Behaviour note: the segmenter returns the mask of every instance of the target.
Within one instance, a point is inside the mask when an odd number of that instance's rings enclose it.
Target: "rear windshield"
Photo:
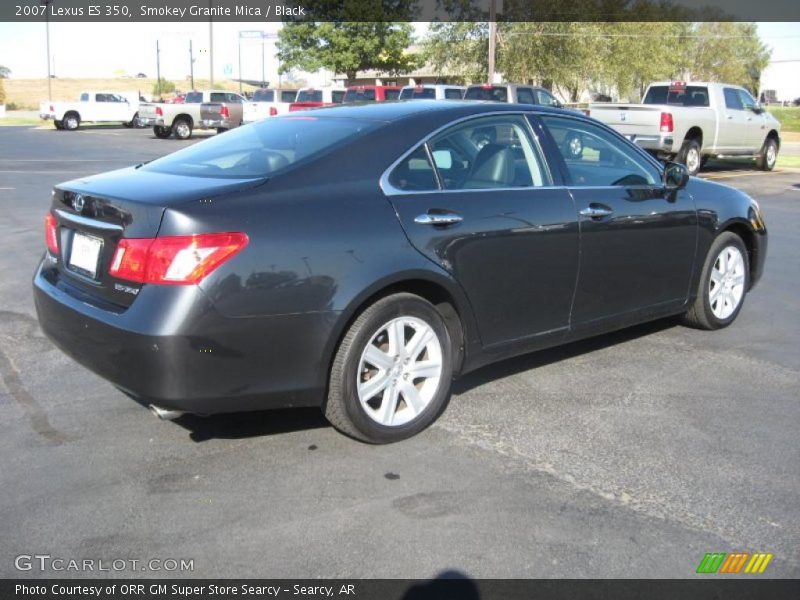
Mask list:
[[[142,170],[175,175],[235,179],[265,178],[306,158],[320,153],[350,138],[356,137],[378,126],[376,122],[342,118],[322,118],[306,116],[288,116],[265,120],[235,129],[221,136],[216,136],[153,161],[143,166]]]
[[[202,92],[190,92],[185,95],[184,103],[188,104],[201,103],[203,102],[203,96]]]
[[[364,102],[375,101],[376,97],[375,90],[373,89],[368,89],[366,90],[347,90],[344,97],[344,102]]]
[[[281,102],[294,102],[297,94],[297,90],[289,90],[285,91],[281,91]]]
[[[650,86],[642,104],[664,104],[682,106],[709,106],[708,89],[704,86],[687,86],[683,88],[670,90],[670,86]]]
[[[468,88],[464,96],[464,100],[477,100],[501,102],[508,102],[508,96],[507,89],[502,86],[485,87],[481,86]]]
[[[403,100],[412,99],[435,99],[435,89],[431,88],[416,89],[414,88],[406,88],[400,91],[399,99]]]
[[[254,92],[252,100],[256,102],[274,102],[274,90],[265,90],[259,89]]]
[[[400,90],[396,89],[388,89],[384,91],[384,96],[385,100],[389,101],[398,99],[400,94]]]
[[[297,93],[296,102],[323,102],[323,95],[321,90],[302,90]]]

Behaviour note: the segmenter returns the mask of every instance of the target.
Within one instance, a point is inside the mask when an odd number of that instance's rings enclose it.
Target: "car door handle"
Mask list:
[[[609,216],[613,214],[613,210],[603,207],[591,205],[579,211],[579,213],[581,216],[593,218],[600,218]]]
[[[463,221],[463,217],[455,213],[449,212],[430,212],[417,216],[414,220],[415,223],[419,224],[439,226],[456,224]]]

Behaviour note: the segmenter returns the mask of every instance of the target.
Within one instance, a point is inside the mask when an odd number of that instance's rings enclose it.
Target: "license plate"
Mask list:
[[[95,237],[82,234],[76,232],[73,238],[71,251],[69,261],[69,266],[75,268],[80,272],[94,278],[96,277],[98,261],[103,244],[103,240]]]

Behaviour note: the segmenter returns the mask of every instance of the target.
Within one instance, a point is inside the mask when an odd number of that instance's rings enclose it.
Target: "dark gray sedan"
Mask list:
[[[380,443],[407,438],[428,426],[445,408],[452,378],[491,362],[654,319],[681,314],[690,325],[713,330],[732,323],[763,270],[768,236],[758,204],[739,190],[688,177],[684,166],[661,164],[609,128],[571,111],[511,104],[418,101],[316,110],[257,122],[146,164],[57,185],[46,221],[47,249],[34,278],[35,303],[43,330],[64,351],[164,417],[293,406],[319,406],[338,429],[361,440]],[[568,144],[576,132],[584,143],[577,157]]]

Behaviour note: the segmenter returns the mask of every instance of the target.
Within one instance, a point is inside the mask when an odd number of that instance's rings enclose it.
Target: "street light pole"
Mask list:
[[[489,45],[488,68],[488,84],[494,83],[496,43],[496,0],[490,0],[489,29]]]
[[[214,71],[213,48],[213,21],[211,17],[209,19],[209,44],[210,86],[213,90],[214,84]],[[213,8],[212,7],[212,0],[209,0],[209,9]]]
[[[49,6],[52,0],[39,0],[45,6],[46,28],[46,41],[47,63],[48,96],[48,100],[52,101],[51,64],[50,46],[49,23]]]
[[[190,66],[190,85],[192,90],[196,89],[195,88],[194,84],[193,65],[194,61],[193,54],[193,49],[192,40],[189,40],[189,44]]]

